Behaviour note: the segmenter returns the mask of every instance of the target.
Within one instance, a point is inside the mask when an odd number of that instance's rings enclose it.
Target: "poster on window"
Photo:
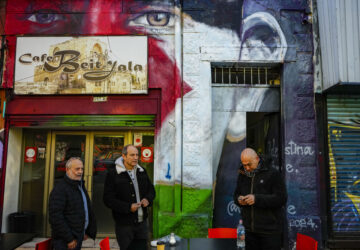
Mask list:
[[[149,163],[153,162],[153,148],[151,147],[141,147],[141,161],[147,163]]]
[[[148,66],[147,62],[148,54],[147,36],[87,36],[85,37],[17,37],[15,72],[15,93],[20,95],[43,94],[136,94],[146,94],[148,87]]]
[[[142,133],[134,133],[134,146],[137,147],[141,147],[142,145],[143,138],[142,137]]]
[[[25,157],[24,159],[25,163],[34,163],[36,162],[37,148],[35,147],[26,147],[25,150]]]

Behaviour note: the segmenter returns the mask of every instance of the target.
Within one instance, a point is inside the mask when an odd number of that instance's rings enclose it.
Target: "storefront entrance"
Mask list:
[[[53,187],[62,179],[65,174],[65,165],[67,160],[71,157],[80,157],[84,163],[84,181],[92,201],[97,220],[97,225],[98,237],[109,236],[114,236],[114,223],[111,214],[111,210],[104,205],[102,197],[105,178],[108,169],[113,167],[114,162],[120,155],[124,145],[129,144],[135,144],[139,150],[139,161],[141,166],[145,167],[151,179],[153,179],[153,159],[154,137],[153,131],[135,131],[131,130],[111,132],[93,131],[54,131],[34,129],[24,129],[23,134],[23,163],[21,167],[20,182],[20,190],[19,211],[29,211],[35,214],[36,222],[34,226],[37,232],[43,235],[50,236],[51,233],[47,215],[48,199],[50,193]]]

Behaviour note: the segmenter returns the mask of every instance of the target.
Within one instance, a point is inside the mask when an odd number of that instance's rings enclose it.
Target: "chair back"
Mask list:
[[[109,237],[108,237],[104,238],[104,239],[100,241],[99,245],[101,250],[110,250]]]
[[[52,248],[52,239],[50,238],[41,242],[36,243],[35,248],[35,250],[51,250]]]
[[[296,248],[296,250],[317,250],[318,248],[318,243],[316,240],[309,236],[303,234],[297,233]]]
[[[237,238],[237,235],[236,228],[209,228],[208,231],[208,238]]]

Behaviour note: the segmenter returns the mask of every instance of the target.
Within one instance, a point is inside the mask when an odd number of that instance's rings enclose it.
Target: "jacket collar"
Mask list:
[[[124,167],[123,157],[119,157],[115,162],[116,168],[116,172],[119,174],[123,172],[126,172],[127,170],[125,166]],[[135,172],[138,168],[140,172],[143,172],[144,170],[141,166],[137,164],[134,168],[135,170]]]
[[[260,158],[257,168],[255,169],[251,172],[246,171],[242,164],[240,165],[239,172],[244,175],[250,177],[252,177],[257,173],[268,170],[268,168],[261,157],[258,158]]]
[[[79,180],[81,181],[75,180],[73,180],[68,177],[66,173],[64,176],[65,183],[66,182],[71,185],[75,187],[79,186],[83,186],[84,184],[84,180]]]

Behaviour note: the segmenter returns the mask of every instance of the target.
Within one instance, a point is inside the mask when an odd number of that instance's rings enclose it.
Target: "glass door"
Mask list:
[[[88,184],[91,183],[91,178],[89,178],[89,172],[88,168],[89,162],[89,132],[51,132],[51,149],[50,158],[49,185],[48,198],[54,186],[58,184],[61,179],[63,179],[66,173],[66,163],[69,158],[74,157],[79,157],[83,161],[84,167],[84,178],[86,187],[88,190],[90,198],[91,196],[91,185]],[[51,233],[49,223],[48,223],[47,232],[48,237]],[[49,200],[47,198],[46,202]]]
[[[151,180],[153,180],[153,158],[154,136],[153,131],[144,131],[136,132],[128,130],[121,132],[96,132],[92,131],[70,132],[63,132],[57,131],[49,133],[51,136],[51,148],[49,165],[48,196],[55,185],[63,178],[66,173],[66,162],[71,157],[80,157],[84,164],[84,176],[85,184],[92,202],[93,207],[97,222],[98,237],[115,237],[114,228],[114,219],[113,221],[111,210],[104,205],[103,200],[104,183],[107,171],[115,166],[115,160],[121,156],[123,147],[128,144],[134,144],[139,150],[139,164],[146,169]],[[50,235],[50,228],[48,224],[47,234]],[[152,223],[152,218],[150,215],[150,226]],[[45,202],[45,207],[47,207],[47,198]]]
[[[86,159],[85,158],[86,154],[87,134],[57,134],[57,133],[53,135],[54,142],[53,144],[54,150],[54,154],[52,158],[51,176],[53,176],[51,186],[55,186],[64,176],[66,172],[66,167],[65,167],[67,160],[73,157],[79,157],[83,161],[84,167],[87,165]],[[86,175],[84,170],[84,172],[84,178]]]
[[[96,216],[98,237],[115,236],[114,231],[115,226],[111,211],[103,202],[103,195],[105,178],[108,170],[114,167],[115,160],[121,156],[124,145],[129,143],[127,139],[128,138],[125,133],[104,133],[91,133],[91,140],[92,172],[92,201],[94,212]]]
[[[146,169],[147,174],[148,174],[151,181],[153,182],[154,178],[154,132],[152,131],[132,131],[131,134],[132,144],[134,144],[137,148],[139,152],[139,165]],[[151,236],[152,238],[153,228],[152,229],[153,222],[153,212],[152,207],[148,207],[149,223],[149,227]]]

